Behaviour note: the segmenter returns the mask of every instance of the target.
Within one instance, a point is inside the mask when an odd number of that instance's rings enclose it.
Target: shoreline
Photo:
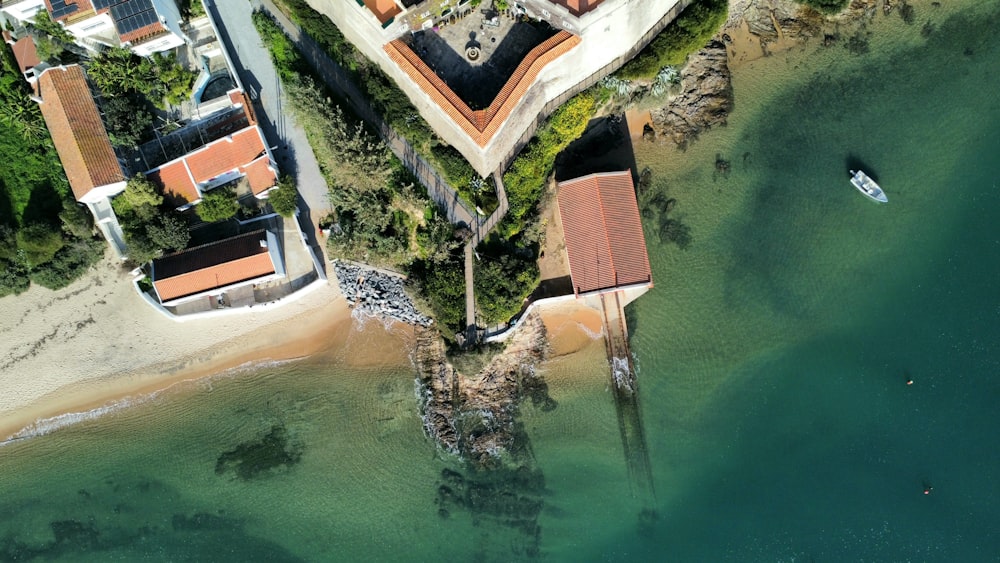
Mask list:
[[[104,374],[89,378],[65,379],[61,387],[12,409],[0,411],[0,448],[45,435],[63,428],[124,409],[140,406],[177,386],[245,370],[257,370],[276,363],[295,362],[344,348],[352,334],[387,330],[382,320],[372,325],[370,318],[359,324],[346,302],[339,294],[326,303],[309,298],[313,310],[303,315],[273,321],[241,337],[219,343],[217,349],[241,339],[264,342],[272,331],[284,335],[254,349],[243,349],[234,353],[201,351],[191,356],[182,355],[131,371]],[[604,336],[598,311],[573,301],[544,304],[536,313],[550,335],[551,360],[571,355]],[[323,287],[316,295],[330,296],[331,290]]]
[[[266,312],[206,319],[180,324],[165,318],[142,302],[114,260],[106,257],[93,271],[62,291],[33,288],[23,294],[0,301],[0,318],[8,319],[0,327],[4,345],[0,352],[0,383],[6,391],[0,399],[0,443],[39,420],[102,408],[114,401],[154,393],[187,380],[195,380],[246,365],[308,357],[345,338],[352,326],[351,311],[336,285],[324,285],[297,300]]]

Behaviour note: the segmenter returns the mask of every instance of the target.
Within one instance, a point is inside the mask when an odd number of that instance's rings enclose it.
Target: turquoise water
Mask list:
[[[557,407],[550,412],[525,405],[521,415],[544,490],[525,495],[540,506],[516,515],[538,526],[533,529],[488,509],[439,511],[442,485],[461,491],[441,470],[461,470],[422,435],[410,367],[391,362],[357,366],[349,358],[413,344],[405,333],[369,331],[351,338],[346,347],[303,361],[229,373],[164,393],[143,404],[0,449],[0,559],[101,560],[520,560],[537,553],[548,560],[814,561],[994,561],[1000,552],[997,449],[1000,343],[1000,51],[992,35],[1000,26],[997,1],[963,9],[917,4],[918,25],[906,27],[895,17],[877,20],[869,54],[855,58],[840,47],[764,59],[736,74],[736,109],[728,126],[706,134],[684,153],[664,146],[639,146],[638,161],[653,168],[655,189],[678,201],[670,216],[690,228],[691,244],[683,250],[658,238],[659,216],[647,219],[646,229],[656,285],[630,312],[658,519],[639,525],[640,501],[631,497],[600,340],[540,366]],[[858,163],[877,177],[891,199],[887,206],[868,202],[847,183],[847,166]],[[717,155],[732,162],[728,176],[714,170]],[[919,32],[925,19],[935,26],[926,39]]]

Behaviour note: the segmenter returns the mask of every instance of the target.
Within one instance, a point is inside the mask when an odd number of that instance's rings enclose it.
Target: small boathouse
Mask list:
[[[639,407],[634,365],[629,346],[624,307],[654,286],[631,171],[596,173],[558,183],[558,210],[564,233],[565,247],[575,297],[602,313],[609,364],[623,445],[634,494],[652,508],[654,495],[650,465]]]

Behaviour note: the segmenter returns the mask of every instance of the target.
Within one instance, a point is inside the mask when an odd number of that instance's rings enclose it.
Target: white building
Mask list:
[[[180,27],[181,16],[174,0],[3,0],[0,4],[0,14],[19,23],[32,22],[39,11],[46,10],[52,20],[58,22],[72,34],[79,45],[95,51],[102,46],[126,46],[138,55],[145,56],[175,48],[185,43],[186,38]]]

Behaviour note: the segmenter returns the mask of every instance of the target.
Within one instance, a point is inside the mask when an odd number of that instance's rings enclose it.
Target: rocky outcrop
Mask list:
[[[824,19],[822,15],[793,0],[771,0],[767,2],[756,0],[737,0],[730,3],[729,18],[724,28],[735,28],[745,24],[749,32],[756,36],[766,39],[787,38],[785,39],[808,38],[818,35],[821,23]]]
[[[402,278],[372,269],[336,260],[334,264],[334,271],[343,295],[351,308],[369,315],[386,317],[416,326],[427,327],[432,324],[432,320],[417,311],[408,295],[404,291]]]
[[[474,526],[488,527],[492,531],[478,549],[490,560],[518,560],[540,556],[541,530],[539,519],[544,504],[545,478],[534,458],[528,435],[518,417],[521,405],[526,401],[543,410],[553,410],[556,406],[543,379],[535,371],[535,366],[544,359],[547,349],[544,326],[536,314],[530,314],[512,334],[504,350],[492,357],[480,372],[472,377],[463,376],[448,362],[444,343],[435,330],[418,330],[415,360],[418,371],[416,390],[426,433],[444,450],[457,456],[452,467],[443,469],[435,488],[435,500],[440,518],[450,518],[457,512],[467,513]],[[513,534],[496,534],[499,528],[506,528]],[[496,538],[496,545],[489,544]]]
[[[669,140],[683,147],[702,131],[717,125],[724,125],[733,106],[733,99],[730,72],[727,65],[728,57],[725,46],[721,42],[712,41],[704,48],[691,56],[680,73],[681,92],[663,108],[652,110],[652,125],[656,138]]]
[[[417,338],[416,361],[418,372],[417,391],[426,432],[443,449],[458,456],[475,468],[491,468],[497,466],[502,455],[514,453],[521,448],[515,419],[521,402],[526,398],[542,409],[554,409],[555,403],[548,397],[546,384],[535,372],[535,366],[544,359],[547,349],[544,326],[536,314],[531,314],[514,332],[503,351],[492,358],[483,370],[471,378],[462,375],[448,362],[443,341],[431,330],[421,331]]]

